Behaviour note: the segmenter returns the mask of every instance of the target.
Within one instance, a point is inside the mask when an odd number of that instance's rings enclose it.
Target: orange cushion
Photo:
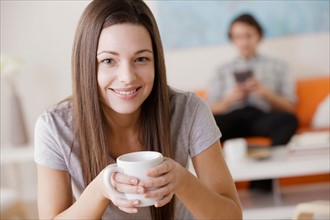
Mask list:
[[[318,76],[320,77],[315,77],[307,79],[301,79],[297,80],[297,96],[298,100],[296,108],[296,113],[300,124],[300,128],[308,127],[311,125],[311,121],[319,103],[329,94],[330,90],[330,76]]]
[[[198,89],[194,91],[196,94],[197,95],[201,98],[205,100],[207,97],[207,93],[205,89]]]
[[[296,93],[298,101],[296,108],[296,114],[298,118],[300,124],[299,126],[299,130],[310,130],[311,121],[318,106],[326,97],[330,92],[330,76],[313,76],[310,78],[298,79],[296,83]],[[198,89],[194,91],[194,92],[203,99],[206,99],[207,93],[205,89]],[[260,142],[264,143],[263,141],[256,141]]]

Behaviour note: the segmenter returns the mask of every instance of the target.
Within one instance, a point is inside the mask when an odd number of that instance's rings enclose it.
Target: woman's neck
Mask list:
[[[103,107],[107,123],[108,130],[107,134],[109,138],[111,157],[115,158],[122,154],[134,151],[143,150],[141,141],[139,139],[141,123],[140,122],[140,115],[141,109],[132,114],[119,114],[115,112],[111,109],[107,107]]]

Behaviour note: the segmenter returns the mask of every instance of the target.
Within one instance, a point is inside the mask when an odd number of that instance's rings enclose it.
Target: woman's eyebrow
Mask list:
[[[147,52],[153,54],[153,51],[148,49],[142,49],[144,50],[140,50],[134,53],[137,54]]]
[[[97,56],[104,53],[107,53],[115,55],[119,55],[119,53],[112,51],[102,51],[98,53],[97,52]]]
[[[98,53],[97,52],[97,56],[101,54],[106,53],[118,56],[119,54],[118,52],[112,51],[102,51]],[[138,54],[146,52],[153,54],[153,51],[149,49],[141,49],[143,50],[139,50],[134,53],[135,55]]]

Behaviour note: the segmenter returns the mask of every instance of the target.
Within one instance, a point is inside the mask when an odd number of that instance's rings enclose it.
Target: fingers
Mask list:
[[[163,198],[159,201],[159,205],[157,202],[155,205],[157,208],[157,203],[159,207],[169,202],[172,197],[175,190],[174,190],[177,183],[178,178],[176,178],[178,171],[176,167],[176,164],[171,161],[170,159],[166,159],[162,164],[148,171],[147,175],[154,177],[147,180],[141,180],[139,184],[141,186],[145,187],[146,191],[144,196],[147,198]]]
[[[115,187],[115,189],[119,192],[124,193],[139,194],[143,194],[145,191],[144,187],[140,186],[134,186],[125,184],[117,183]]]
[[[117,172],[113,174],[113,178],[116,182],[121,183],[133,185],[137,185],[139,181],[136,177],[128,176],[124,174],[120,173],[117,173]]]
[[[173,193],[169,193],[160,200],[155,203],[155,207],[161,207],[165,205],[170,202],[174,194]]]
[[[165,158],[163,163],[156,167],[151,169],[147,172],[147,176],[152,177],[152,178],[145,180],[141,180],[138,186],[142,186],[146,188],[154,187],[157,188],[162,187],[171,183],[175,185],[177,184],[180,178],[179,172],[180,168],[183,168],[179,164],[172,160],[168,158]]]
[[[174,188],[173,184],[168,184],[168,185],[155,189],[151,190],[146,192],[144,196],[146,198],[162,198],[166,195],[171,194],[169,193],[173,193],[174,189]]]
[[[140,181],[139,186],[147,188],[156,187],[161,187],[166,185],[171,182],[172,178],[173,179],[171,174],[165,174],[165,175],[147,180]]]
[[[144,198],[162,198],[155,203],[155,207],[161,207],[170,202],[173,196],[175,191],[175,187],[178,181],[177,175],[179,170],[177,164],[168,158],[164,158],[164,160],[161,164],[156,167],[149,170],[146,175],[153,178],[146,180],[140,180],[135,177],[130,176],[120,173],[114,173],[112,176],[113,185],[117,191],[123,193],[140,194],[144,194]],[[116,200],[114,202],[112,199],[113,204],[123,211],[129,213],[135,213],[138,211],[137,207],[139,204],[139,200],[128,200],[121,198],[112,198]]]
[[[168,158],[164,158],[164,162],[159,165],[155,167],[150,169],[146,174],[147,176],[152,177],[157,177],[165,173],[167,173],[171,170],[173,166],[171,162]]]
[[[136,177],[133,177],[129,176],[119,173],[114,173],[113,176],[113,185],[115,189],[119,192],[124,193],[143,194],[145,191],[143,187],[138,185],[139,181]]]
[[[138,200],[127,200],[123,198],[116,198],[112,200],[112,203],[120,209],[125,212],[130,213],[137,213],[138,211],[137,207],[140,203],[140,201]]]
[[[146,188],[153,187],[161,187],[168,184],[173,179],[173,175],[170,171],[172,170],[173,166],[169,159],[165,159],[163,163],[156,167],[151,169],[147,172],[147,176],[152,177],[154,177],[153,178],[146,180],[142,180],[139,182],[139,186],[146,187]]]
[[[120,173],[114,173],[111,178],[112,184],[116,191],[123,193],[143,194],[145,191],[143,187],[139,186],[138,187],[139,180],[135,177],[128,176],[124,174]],[[141,204],[139,200],[128,200],[124,197],[111,196],[111,202],[121,210],[127,213],[137,213],[138,211],[137,206]]]

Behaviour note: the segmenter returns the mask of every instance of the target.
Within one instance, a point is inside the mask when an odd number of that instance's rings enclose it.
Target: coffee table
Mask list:
[[[237,161],[231,161],[227,160],[227,164],[229,168],[234,181],[234,182],[267,179],[272,179],[273,185],[273,193],[274,201],[277,205],[282,203],[281,192],[279,185],[279,178],[288,177],[303,176],[330,173],[330,164],[329,153],[317,153],[310,152],[310,154],[300,155],[291,155],[288,150],[287,146],[277,146],[270,149],[270,157],[262,160],[256,160],[251,158],[247,158]]]
[[[272,179],[273,185],[273,197],[275,205],[282,205],[282,201],[281,190],[279,184],[279,178],[287,177],[304,176],[330,173],[330,164],[329,153],[322,153],[324,154],[310,152],[308,155],[291,155],[288,150],[288,146],[280,146],[272,147],[268,158],[262,160],[258,160],[248,157],[242,160],[234,161],[227,160],[228,167],[235,182],[268,179]],[[188,169],[194,174],[196,174],[193,168],[191,160],[189,160],[187,166]]]
[[[277,146],[270,149],[270,157],[262,160],[258,160],[247,158],[237,161],[228,161],[227,159],[227,164],[231,172],[234,181],[261,180],[259,179],[275,179],[283,177],[289,177],[310,175],[319,174],[330,173],[330,164],[329,153],[314,153],[312,152],[308,155],[290,155],[286,146]]]

